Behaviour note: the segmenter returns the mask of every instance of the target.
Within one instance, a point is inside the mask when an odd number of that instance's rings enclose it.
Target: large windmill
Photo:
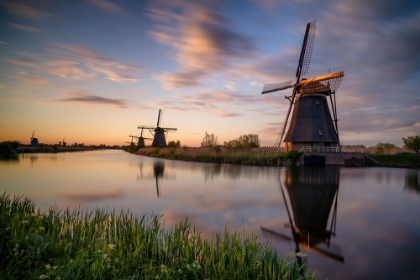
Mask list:
[[[273,84],[266,84],[263,89],[262,94],[293,88],[292,95],[285,97],[290,103],[282,129],[278,137],[276,144],[280,147],[282,142],[285,142],[287,151],[295,149],[299,149],[306,146],[315,147],[335,147],[339,145],[339,138],[337,120],[337,111],[335,99],[335,91],[339,86],[344,76],[344,72],[338,72],[306,79],[301,79],[301,76],[305,75],[309,68],[314,42],[316,25],[316,21],[307,24],[299,61],[296,73],[296,81],[294,85],[291,81]],[[292,107],[293,111],[288,130],[284,138],[283,137],[285,133]],[[328,103],[327,96],[330,100],[331,112]]]
[[[153,129],[153,133],[151,132],[154,137],[152,143],[152,147],[167,147],[166,138],[167,133],[172,130],[176,131],[178,129],[176,128],[166,128],[160,127],[160,123],[162,118],[162,111],[163,110],[159,109],[157,124],[155,128],[142,126],[137,127],[143,129],[149,129],[149,130]]]

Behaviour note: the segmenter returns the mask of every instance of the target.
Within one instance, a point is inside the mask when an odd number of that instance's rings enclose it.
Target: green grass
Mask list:
[[[97,209],[85,212],[79,209],[71,211],[52,208],[42,214],[30,199],[23,197],[12,197],[4,193],[0,198],[0,279],[314,279],[306,270],[307,264],[299,268],[295,260],[290,257],[278,257],[268,242],[260,243],[255,235],[241,235],[237,233],[230,233],[227,229],[222,233],[215,234],[210,240],[204,239],[186,219],[171,229],[164,229],[159,216],[145,216],[137,217],[128,211],[123,211],[118,214],[114,211],[109,212]]]
[[[295,165],[299,159],[299,158],[302,153],[297,151],[285,152],[269,152],[239,151],[234,152],[224,151],[216,152],[212,149],[164,148],[145,148],[136,150],[128,149],[124,149],[128,152],[148,156],[163,158],[173,160],[191,161],[198,162],[219,163],[245,165],[275,166],[290,165]]]
[[[415,154],[396,154],[392,155],[378,154],[369,154],[369,156],[381,164],[385,166],[397,167],[418,168],[419,166],[419,156]]]

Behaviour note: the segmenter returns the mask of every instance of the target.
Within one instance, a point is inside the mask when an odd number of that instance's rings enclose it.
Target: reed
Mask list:
[[[301,153],[297,151],[285,152],[279,152],[275,151],[263,152],[255,150],[243,151],[230,151],[223,149],[219,151],[209,148],[142,148],[135,151],[126,150],[129,152],[147,156],[157,157],[174,160],[178,160],[199,162],[220,163],[230,164],[247,165],[276,166],[291,165],[295,165],[299,159]]]
[[[160,216],[144,216],[138,217],[127,211],[116,212],[97,209],[86,211],[80,209],[72,210],[59,210],[53,207],[44,213],[39,212],[31,200],[23,196],[10,198],[5,192],[0,198],[0,279],[7,279],[313,279],[315,275],[310,275],[303,266],[299,268],[291,257],[278,257],[268,242],[260,243],[255,235],[241,235],[236,232],[232,233],[225,229],[223,233],[217,233],[210,239],[204,239],[186,219],[170,229],[164,229]]]

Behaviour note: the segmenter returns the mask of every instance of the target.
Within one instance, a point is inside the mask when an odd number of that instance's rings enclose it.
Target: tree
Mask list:
[[[386,143],[377,143],[377,144],[374,148],[375,155],[376,154],[385,154],[383,153],[388,152],[392,149],[397,147],[396,145],[388,142]]]
[[[205,135],[201,143],[201,146],[204,147],[214,147],[218,145],[218,143],[217,136],[216,136],[213,134],[208,134],[206,130]]]
[[[420,135],[417,135],[413,136],[409,136],[406,138],[402,138],[402,139],[404,143],[404,148],[412,150],[416,152],[419,152],[420,150]]]
[[[22,144],[18,141],[2,141],[4,142],[0,142],[0,154],[5,153],[3,154],[7,154],[12,153],[12,151]]]
[[[225,148],[229,150],[248,150],[252,148],[255,148],[260,146],[260,142],[259,137],[257,134],[250,134],[246,135],[242,135],[236,139],[234,139],[224,143]]]
[[[181,143],[178,139],[175,143],[175,141],[169,141],[167,145],[168,148],[177,148],[181,147]]]

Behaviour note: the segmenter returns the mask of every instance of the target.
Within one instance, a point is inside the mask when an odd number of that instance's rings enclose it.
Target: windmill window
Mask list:
[[[322,136],[322,129],[319,130],[319,135]]]
[[[316,100],[316,105],[319,105],[319,100]]]

